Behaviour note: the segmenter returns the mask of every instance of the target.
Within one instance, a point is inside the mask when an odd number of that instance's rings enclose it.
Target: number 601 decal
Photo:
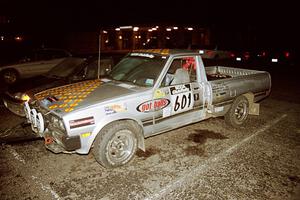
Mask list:
[[[192,93],[190,92],[186,93],[183,93],[173,96],[172,100],[173,106],[173,112],[176,113],[183,112],[192,109],[193,105],[194,101],[193,103]]]

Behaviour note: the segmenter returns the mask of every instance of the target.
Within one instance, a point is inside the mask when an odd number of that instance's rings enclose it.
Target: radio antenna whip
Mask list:
[[[101,65],[100,66],[101,60],[100,62],[101,54],[101,30],[100,28],[99,39],[99,45],[98,49],[99,47],[98,54],[98,65],[97,78],[100,79],[100,75],[101,69],[100,71]]]

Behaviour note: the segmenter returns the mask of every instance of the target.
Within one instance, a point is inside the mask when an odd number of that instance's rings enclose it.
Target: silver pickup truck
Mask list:
[[[25,111],[27,119],[35,132],[45,139],[45,146],[54,153],[69,152],[75,152],[81,154],[88,154],[91,148],[96,159],[103,167],[110,168],[120,166],[130,162],[138,148],[145,151],[144,139],[148,137],[213,117],[224,116],[226,122],[234,127],[239,127],[246,121],[248,114],[259,115],[259,106],[258,102],[269,95],[271,86],[270,73],[259,71],[218,66],[209,67],[205,68],[199,52],[183,50],[154,49],[135,51],[131,52],[117,64],[106,78],[81,82],[54,88],[35,94],[36,101],[32,104],[25,103]]]

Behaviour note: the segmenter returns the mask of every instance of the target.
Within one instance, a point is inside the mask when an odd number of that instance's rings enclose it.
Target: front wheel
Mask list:
[[[105,127],[101,131],[97,136],[94,143],[93,152],[94,156],[98,163],[100,163],[103,167],[108,168],[118,167],[124,165],[130,161],[133,157],[137,149],[137,137],[136,135],[138,130],[136,128],[133,124],[127,121],[118,121],[120,122],[115,122]]]
[[[248,99],[244,96],[238,96],[240,97],[236,98],[228,112],[225,115],[225,122],[230,125],[236,128],[240,127],[243,123],[247,120],[249,112],[249,103]]]
[[[13,84],[17,82],[18,78],[18,72],[13,69],[6,69],[8,70],[4,70],[1,74],[1,77],[4,82],[8,84]]]

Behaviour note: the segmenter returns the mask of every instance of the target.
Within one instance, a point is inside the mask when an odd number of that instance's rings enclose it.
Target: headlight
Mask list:
[[[14,98],[20,100],[28,102],[30,99],[29,95],[28,95],[25,93],[15,93],[13,96]]]
[[[50,124],[51,122],[52,126],[62,130],[65,130],[65,126],[64,125],[63,120],[60,119],[55,116],[52,115],[50,119]]]
[[[22,94],[21,99],[22,100],[28,102],[30,99],[30,97],[26,94]]]
[[[65,130],[64,124],[62,120],[59,120],[59,128],[63,130]]]

